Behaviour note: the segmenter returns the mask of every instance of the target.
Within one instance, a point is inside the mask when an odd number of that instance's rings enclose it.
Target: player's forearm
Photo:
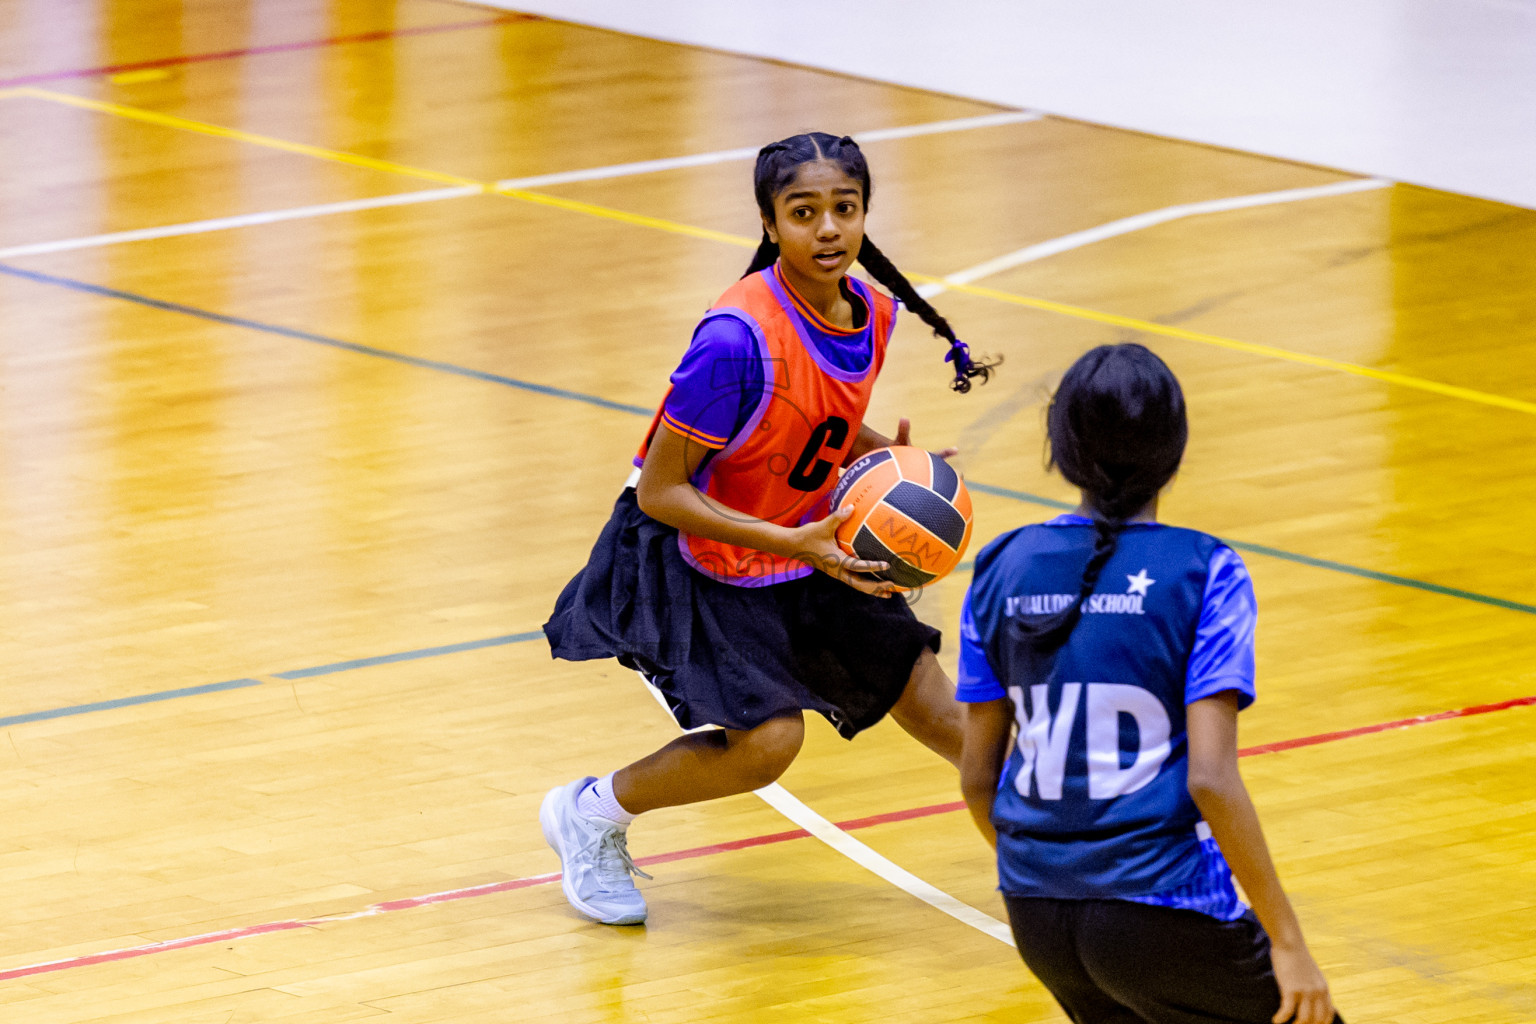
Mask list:
[[[691,484],[666,482],[650,485],[643,475],[637,490],[637,500],[642,511],[654,519],[689,534],[785,557],[792,557],[799,553],[796,530],[725,508],[708,498]]]
[[[1242,887],[1256,915],[1276,946],[1304,947],[1304,941],[1297,917],[1281,886],[1266,843],[1256,811],[1234,763],[1230,768],[1201,778],[1191,776],[1189,789],[1235,877]]]
[[[962,795],[978,829],[991,846],[996,847],[997,838],[991,815],[1012,734],[1012,703],[1005,699],[965,704],[964,739],[960,766]]]
[[[962,777],[962,794],[973,821],[985,840],[995,849],[997,842],[996,832],[991,820],[992,809],[998,782],[995,776],[989,782],[984,778]]]

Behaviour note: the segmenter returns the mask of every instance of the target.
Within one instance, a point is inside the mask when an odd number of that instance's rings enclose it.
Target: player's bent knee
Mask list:
[[[797,756],[804,740],[804,722],[799,716],[786,716],[772,719],[750,730],[734,734],[730,746],[739,776],[753,788],[759,788],[777,780]]]
[[[953,685],[935,662],[930,668],[920,658],[908,682],[891,711],[900,723],[920,725],[930,723],[937,727],[959,729],[961,705],[955,702]],[[931,652],[925,648],[923,653],[932,659]]]

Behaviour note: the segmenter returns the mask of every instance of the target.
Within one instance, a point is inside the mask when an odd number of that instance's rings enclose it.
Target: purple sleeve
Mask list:
[[[1194,646],[1187,667],[1185,701],[1189,704],[1227,690],[1237,691],[1240,710],[1253,703],[1256,695],[1254,646],[1256,622],[1256,601],[1250,577],[1242,560],[1231,548],[1222,545],[1212,555]]]
[[[700,326],[676,371],[670,376],[672,387],[663,406],[663,420],[670,429],[708,448],[723,449],[759,403],[763,389],[762,361],[754,334],[746,324],[732,316],[714,316]]]
[[[961,610],[959,666],[956,700],[965,703],[982,703],[1007,698],[1007,693],[993,671],[985,652],[984,642],[978,632],[970,606],[970,593],[968,589]]]

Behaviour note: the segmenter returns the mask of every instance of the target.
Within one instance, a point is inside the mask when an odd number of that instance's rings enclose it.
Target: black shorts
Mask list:
[[[800,709],[821,712],[846,739],[881,719],[899,698],[923,649],[939,651],[940,631],[917,620],[901,595],[885,599],[868,596],[820,572],[793,581],[749,589],[715,581],[686,564],[678,547],[678,532],[642,513],[632,489],[624,490],[585,567],[565,588],[545,629],[554,656],[568,661],[612,657],[645,673],[664,694],[679,724],[686,729],[708,724],[743,730]]]
[[[1110,899],[1060,899],[1004,895],[1020,956],[1077,1024],[1269,1024],[1282,1001],[1271,965],[1269,938],[1251,912],[1227,923],[1198,912]]]

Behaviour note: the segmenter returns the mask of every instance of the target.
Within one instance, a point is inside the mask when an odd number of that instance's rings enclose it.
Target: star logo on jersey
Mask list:
[[[1147,569],[1143,568],[1135,575],[1127,575],[1128,585],[1127,594],[1139,594],[1144,596],[1148,595],[1148,588],[1157,581],[1147,576]]]

